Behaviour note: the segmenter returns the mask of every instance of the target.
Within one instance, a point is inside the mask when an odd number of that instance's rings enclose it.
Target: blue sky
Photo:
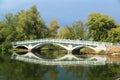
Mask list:
[[[23,10],[29,9],[32,5],[36,5],[38,10],[39,11],[41,16],[44,20],[47,25],[49,24],[49,22],[55,18],[59,19],[58,20],[58,22],[62,27],[66,25],[70,25],[74,22],[80,20],[84,22],[84,23],[86,22],[88,18],[88,14],[89,14],[93,12],[98,12],[104,14],[106,14],[115,19],[115,20],[119,25],[120,23],[120,9],[119,11],[120,5],[120,0],[0,0],[0,18],[2,19],[5,14],[8,13],[14,13],[14,14],[18,12],[19,11],[25,9]]]

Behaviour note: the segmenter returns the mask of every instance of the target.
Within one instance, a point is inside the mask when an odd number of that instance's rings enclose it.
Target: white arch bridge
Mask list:
[[[68,54],[72,52],[70,51],[72,51],[77,48],[84,47],[88,47],[96,51],[97,52],[101,51],[102,50],[106,51],[106,46],[111,46],[114,44],[107,42],[100,42],[90,41],[76,40],[62,39],[38,39],[34,40],[29,40],[14,42],[12,42],[12,44],[14,48],[21,47],[25,47],[29,50],[36,49],[39,47],[43,46],[41,45],[49,44],[53,44],[58,45],[64,48],[68,51]]]

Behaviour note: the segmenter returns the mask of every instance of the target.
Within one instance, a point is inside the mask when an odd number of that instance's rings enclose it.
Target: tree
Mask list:
[[[74,35],[72,33],[72,28],[69,26],[65,26],[65,27],[60,29],[59,31],[58,38],[65,39],[73,39],[74,37]]]
[[[37,12],[36,6],[32,6],[30,10],[25,10],[27,11],[23,10],[21,11],[16,15],[18,15],[18,19],[16,27],[16,30],[18,34],[16,37],[18,40],[32,39],[43,38],[47,35],[48,30],[44,22],[40,16],[38,10]]]
[[[9,13],[5,15],[4,20],[1,20],[0,23],[0,44],[7,48],[8,48],[12,45],[10,43],[13,41],[17,41],[29,39],[34,39],[43,38],[47,37],[49,33],[48,34],[48,29],[43,20],[40,16],[38,10],[37,12],[36,6],[32,6],[29,10],[21,10],[21,11],[14,15],[10,13]]]
[[[2,21],[0,23],[1,30],[0,31],[1,35],[0,33],[0,41],[4,42],[4,41],[8,42],[9,41],[14,41],[30,39],[35,39],[47,37],[48,33],[48,29],[43,20],[40,16],[38,10],[37,12],[36,6],[32,6],[29,10],[22,10],[16,14],[15,15],[11,14],[10,13],[5,15],[5,19]]]
[[[6,31],[7,33],[6,40],[5,38],[6,42],[11,41],[9,42],[16,40],[14,39],[16,34],[16,29],[15,29],[17,21],[18,21],[17,18],[18,20],[18,16],[16,15],[14,15],[10,13],[9,13],[5,15],[5,20],[3,21],[6,25],[8,27],[4,28],[8,30]]]
[[[60,28],[57,36],[58,38],[65,39],[66,29],[64,28]]]
[[[74,39],[84,39],[85,35],[85,29],[83,28],[85,28],[82,22],[80,21],[76,21],[78,22],[73,23],[72,28],[72,34],[74,35]]]
[[[120,42],[120,27],[116,28],[112,28],[108,33],[108,37],[107,40],[111,42]]]
[[[0,24],[0,41],[2,44],[5,40],[6,42],[6,38],[9,34],[9,29],[7,25],[6,26],[5,22],[1,21]]]
[[[89,36],[90,36],[94,39],[92,40],[99,41],[106,41],[107,37],[108,37],[108,33],[112,28],[116,28],[116,25],[114,20],[110,17],[106,15],[98,13],[91,13],[89,16],[88,20],[86,24],[88,26],[89,30]]]
[[[50,23],[49,31],[50,35],[50,37],[55,38],[57,35],[58,30],[60,27],[60,26],[57,21],[57,19],[53,19]]]
[[[76,21],[78,22],[74,22],[72,26],[66,26],[65,28],[61,28],[59,32],[59,37],[58,35],[59,38],[72,39],[84,39],[85,37],[86,31],[85,33],[85,28],[82,22],[80,21]]]

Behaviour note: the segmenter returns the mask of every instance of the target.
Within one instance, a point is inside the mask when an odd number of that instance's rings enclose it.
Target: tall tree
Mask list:
[[[83,21],[78,21],[74,23],[73,22],[72,29],[72,34],[73,34],[75,39],[84,39],[85,37],[85,28],[82,22]]]
[[[72,28],[69,26],[65,26],[64,28],[60,28],[58,36],[58,38],[63,39],[73,39],[74,35],[72,33]]]
[[[18,15],[18,19],[17,23],[16,30],[18,33],[17,37],[19,40],[24,39],[31,39],[42,38],[46,36],[48,31],[46,30],[48,30],[43,20],[40,16],[38,10],[37,12],[36,6],[32,6],[30,10],[24,10],[20,11]]]
[[[108,36],[108,30],[109,32],[112,28],[116,28],[116,25],[114,20],[110,17],[106,15],[98,13],[91,13],[89,16],[87,23],[86,23],[89,29],[89,36],[90,36],[94,39],[92,40],[99,41],[106,41],[106,40]]]
[[[17,18],[18,20],[18,16],[16,15],[14,15],[10,13],[9,13],[5,15],[5,20],[3,22],[6,24],[7,28],[5,29],[8,29],[7,33],[8,35],[6,37],[6,41],[14,41],[15,39],[14,38],[16,34],[16,29],[15,29],[17,21],[18,21]]]
[[[0,44],[3,44],[5,46],[10,45],[10,42],[13,41],[17,41],[29,39],[34,39],[47,37],[48,33],[48,29],[43,20],[40,16],[38,10],[37,12],[36,6],[32,6],[29,10],[22,10],[16,14],[14,15],[9,13],[5,15],[5,16],[4,20],[0,21]]]
[[[74,35],[72,33],[72,28],[69,26],[65,26],[64,28],[60,28],[58,36],[58,38],[65,39],[73,39],[74,37]]]
[[[76,21],[78,22],[74,22],[72,26],[66,26],[65,28],[61,28],[59,32],[59,38],[73,39],[84,39],[85,37],[86,31],[85,33],[85,28],[82,22],[80,21]]]
[[[60,26],[57,21],[57,19],[53,19],[50,23],[49,32],[50,32],[50,36],[51,38],[55,38],[57,35],[58,30],[60,27]]]

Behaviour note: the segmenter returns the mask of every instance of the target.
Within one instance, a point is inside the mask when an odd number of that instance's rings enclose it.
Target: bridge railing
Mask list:
[[[74,44],[83,44],[86,45],[84,44],[89,45],[100,45],[98,46],[102,45],[100,46],[111,45],[112,47],[113,44],[109,42],[103,42],[89,41],[77,40],[63,39],[37,39],[35,40],[28,40],[15,42],[12,42],[13,45],[28,44],[37,43],[41,42],[42,43],[61,43]]]

